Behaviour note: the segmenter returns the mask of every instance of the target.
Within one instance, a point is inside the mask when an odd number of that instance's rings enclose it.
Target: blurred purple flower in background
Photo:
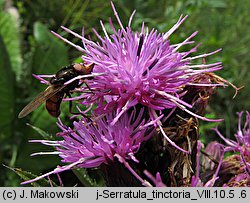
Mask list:
[[[239,115],[238,126],[238,130],[236,134],[234,135],[236,139],[236,141],[229,139],[225,138],[219,131],[217,128],[214,129],[219,136],[223,139],[226,145],[225,151],[230,151],[239,152],[242,158],[242,161],[245,165],[249,175],[250,175],[250,164],[244,159],[247,158],[249,162],[250,158],[250,116],[249,112],[246,112],[246,116],[245,123],[243,129],[242,128],[242,116],[244,112],[243,111],[238,114]]]
[[[232,140],[224,137],[217,128],[214,129],[217,133],[224,141],[225,145],[221,144],[216,141],[210,142],[206,148],[203,156],[200,155],[201,146],[199,143],[198,147],[197,162],[196,175],[192,179],[192,186],[232,186],[230,187],[239,186],[250,186],[250,147],[249,143],[250,139],[250,117],[249,112],[246,112],[246,117],[244,125],[242,129],[242,116],[244,112],[239,112],[238,128],[238,132],[234,135],[237,141]],[[224,158],[225,153],[231,151],[235,153],[225,157]],[[199,161],[201,157],[201,163],[202,169],[201,171]],[[211,179],[211,174],[213,176]]]

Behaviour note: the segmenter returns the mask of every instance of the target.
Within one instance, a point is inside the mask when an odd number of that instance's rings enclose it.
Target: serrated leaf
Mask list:
[[[14,107],[14,98],[15,100],[14,93],[14,75],[11,69],[10,61],[8,52],[1,36],[0,34],[0,96],[0,124],[1,134],[5,136],[9,136],[12,134],[13,128]]]
[[[32,125],[28,123],[26,124],[29,126],[37,132],[46,140],[54,140],[53,136],[52,136],[48,133],[42,130],[42,129]]]
[[[96,181],[92,179],[91,178],[88,174],[87,169],[82,168],[79,168],[72,170],[82,184],[86,187],[92,187],[97,186]]]
[[[77,177],[82,184],[86,187],[100,187],[105,186],[104,181],[102,178],[98,177],[98,181],[97,183],[97,179],[92,178],[88,173],[88,170],[84,168],[77,168],[72,170],[73,172]],[[98,174],[97,172],[96,175]]]
[[[21,77],[22,71],[22,61],[21,52],[20,41],[19,26],[18,21],[14,16],[7,12],[0,12],[0,35],[2,35],[3,40],[6,45],[7,50],[9,54],[11,65],[12,70],[14,71],[16,76],[16,80],[19,81]]]
[[[4,166],[7,168],[13,171],[24,181],[27,181],[35,178],[38,177],[30,172],[26,171],[25,171],[19,168],[13,168],[8,166]],[[52,186],[50,185],[57,187],[55,186],[59,186],[56,183],[51,180],[50,181],[43,178],[44,179],[39,180],[35,182],[30,183],[32,186],[37,187],[45,187]]]

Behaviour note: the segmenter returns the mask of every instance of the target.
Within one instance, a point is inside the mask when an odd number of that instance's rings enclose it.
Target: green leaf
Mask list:
[[[61,40],[54,36],[46,26],[39,22],[34,23],[34,37],[36,44],[33,60],[33,73],[52,74],[53,74],[59,70],[62,66],[65,66],[69,64],[68,55],[67,51],[68,49],[65,44],[65,43],[61,41]]]
[[[32,125],[28,123],[26,124],[29,126],[37,132],[46,140],[54,140],[53,136],[52,136],[48,133],[39,128]]]
[[[86,187],[100,187],[105,186],[103,178],[100,176],[97,177],[99,178],[92,178],[89,174],[87,169],[83,168],[77,168],[72,170],[82,184]],[[97,173],[95,173],[96,177],[98,175],[98,171],[94,171]]]
[[[6,47],[2,38],[0,34],[0,96],[0,123],[1,135],[0,140],[3,135],[6,137],[12,135],[13,127],[14,107],[14,99],[15,101],[14,92],[14,75],[11,69],[10,60]]]
[[[20,39],[19,26],[18,21],[19,19],[13,15],[7,12],[1,12],[0,10],[0,36],[1,34],[6,47],[9,54],[11,66],[12,70],[14,71],[16,76],[16,80],[19,81],[21,77],[22,73],[22,59],[21,54]]]
[[[30,172],[26,171],[25,171],[19,168],[13,168],[8,166],[4,166],[7,168],[13,171],[24,181],[27,181],[35,178],[38,177]],[[52,183],[53,186],[57,186],[57,184],[51,180],[50,181],[44,178],[35,182],[30,183],[32,186],[37,187],[46,187],[51,186]]]

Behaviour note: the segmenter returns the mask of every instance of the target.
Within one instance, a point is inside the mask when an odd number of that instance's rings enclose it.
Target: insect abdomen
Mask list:
[[[58,92],[47,100],[46,101],[46,105],[45,103],[46,108],[50,115],[54,117],[58,117],[60,114],[60,105],[62,101],[62,99],[64,95],[64,93],[60,92]]]

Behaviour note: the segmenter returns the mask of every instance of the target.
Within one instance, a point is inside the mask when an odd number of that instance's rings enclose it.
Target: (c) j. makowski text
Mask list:
[[[78,190],[64,191],[54,191],[42,190],[44,191],[38,190],[33,190],[27,191],[23,190],[21,194],[18,196],[21,198],[28,198],[41,199],[46,198],[51,199],[55,198],[60,199],[68,198],[66,199],[78,199],[79,197],[79,195]]]

